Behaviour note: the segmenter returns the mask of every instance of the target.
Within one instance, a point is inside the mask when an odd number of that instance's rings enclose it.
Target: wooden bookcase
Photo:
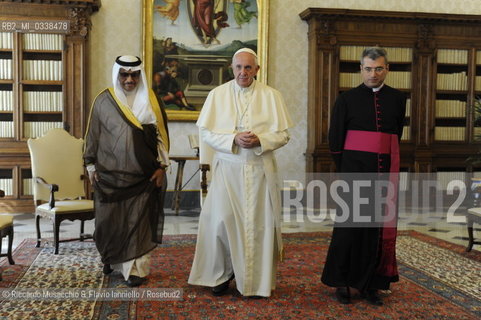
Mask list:
[[[299,16],[308,23],[308,143],[306,158],[308,172],[328,172],[334,169],[328,146],[328,132],[331,110],[339,93],[356,86],[362,82],[359,72],[360,56],[363,48],[377,45],[387,49],[390,67],[386,83],[406,93],[408,101],[405,126],[401,146],[401,166],[403,171],[418,172],[440,172],[474,170],[465,160],[470,156],[479,152],[481,145],[476,136],[481,133],[481,127],[474,123],[474,98],[481,96],[481,16],[356,10],[313,8],[307,8]]]
[[[63,127],[76,137],[82,137],[85,131],[88,105],[86,88],[87,64],[87,40],[90,27],[90,15],[100,8],[100,0],[54,1],[0,1],[0,189],[6,190],[6,196],[2,201],[1,212],[33,212],[32,185],[30,162],[27,140],[41,135],[50,128]]]

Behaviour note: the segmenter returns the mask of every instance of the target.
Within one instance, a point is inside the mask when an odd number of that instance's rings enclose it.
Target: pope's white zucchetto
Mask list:
[[[257,60],[257,56],[256,52],[249,48],[242,48],[238,50],[234,53],[233,57],[234,57],[238,54],[244,52],[252,54]]]

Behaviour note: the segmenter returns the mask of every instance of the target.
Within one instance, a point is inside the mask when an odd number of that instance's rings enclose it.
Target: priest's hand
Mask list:
[[[156,187],[161,187],[163,183],[165,175],[165,170],[164,168],[160,168],[156,170],[150,179],[150,181],[154,181],[156,185]]]
[[[260,142],[259,138],[255,134],[250,131],[245,131],[247,132],[243,132],[237,133],[234,139],[235,144],[243,148],[252,148],[260,146]]]

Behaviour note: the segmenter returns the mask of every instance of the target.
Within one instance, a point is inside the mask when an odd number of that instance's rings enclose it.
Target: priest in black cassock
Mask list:
[[[357,87],[342,93],[336,101],[333,109],[329,132],[329,140],[330,150],[338,172],[352,182],[353,176],[366,173],[380,179],[397,183],[393,178],[399,173],[399,143],[403,131],[406,103],[406,98],[403,93],[385,84],[384,81],[389,70],[386,51],[378,46],[363,50],[360,67],[363,83]],[[335,223],[331,241],[322,277],[322,283],[336,288],[336,298],[340,303],[347,304],[351,302],[351,289],[356,288],[369,303],[379,306],[384,304],[377,290],[389,290],[390,283],[398,281],[395,248],[397,216],[396,212],[390,212],[396,218],[367,225],[356,225],[355,219],[349,220],[352,224]],[[361,206],[361,213],[373,217],[374,205]],[[373,188],[370,189],[371,200],[379,199],[382,195]],[[394,203],[397,198],[397,189],[395,188]]]

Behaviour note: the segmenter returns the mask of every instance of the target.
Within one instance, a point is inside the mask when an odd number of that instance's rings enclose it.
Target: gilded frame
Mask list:
[[[257,8],[257,46],[258,62],[261,67],[257,76],[258,80],[267,84],[267,62],[268,50],[269,0],[256,0]],[[153,76],[154,38],[153,30],[154,28],[154,5],[159,0],[143,0],[143,57],[144,65],[148,80],[149,87],[152,87]],[[166,110],[170,121],[196,121],[199,115],[200,111],[177,110]],[[180,5],[185,4],[184,0],[180,0]],[[164,0],[161,3],[165,5],[168,2]],[[234,0],[226,0],[229,4]],[[192,29],[182,32],[192,32]]]

